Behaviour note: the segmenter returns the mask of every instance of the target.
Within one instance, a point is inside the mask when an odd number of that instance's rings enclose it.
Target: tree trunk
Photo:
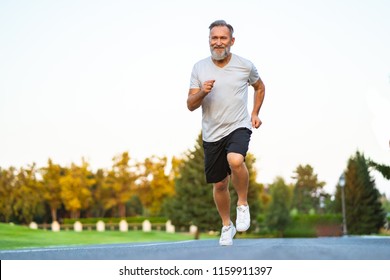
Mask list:
[[[51,214],[53,223],[55,221],[57,221],[57,209],[53,207],[51,207]]]

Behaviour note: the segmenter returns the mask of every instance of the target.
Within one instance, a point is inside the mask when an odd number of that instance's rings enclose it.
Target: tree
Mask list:
[[[54,164],[50,157],[48,161],[48,166],[40,169],[40,171],[42,178],[43,197],[48,204],[50,208],[52,221],[57,221],[57,210],[61,207],[62,203],[61,194],[61,187],[60,180],[62,175],[63,177],[64,171],[59,164]]]
[[[113,166],[108,175],[108,182],[112,191],[112,196],[111,198],[115,204],[118,208],[118,215],[121,217],[126,217],[126,205],[127,203],[135,193],[135,183],[136,179],[135,170],[135,166],[130,164],[130,157],[127,151],[120,155],[113,158]]]
[[[80,211],[88,208],[92,202],[91,188],[95,182],[92,175],[87,162],[83,160],[81,166],[77,166],[76,164],[72,163],[71,168],[66,170],[65,175],[60,179],[61,189],[61,197],[66,209],[71,212],[71,218],[80,218]]]
[[[371,176],[369,172],[369,167],[363,154],[358,151],[356,154],[349,159],[347,169],[345,173],[346,180],[344,189],[345,191],[345,200],[347,224],[348,232],[352,234],[369,234],[378,233],[380,228],[384,225],[385,217],[385,213],[381,204],[379,191],[375,188],[375,181]],[[336,198],[337,202],[336,209],[341,212],[341,201],[340,188],[337,188]]]
[[[106,172],[102,169],[97,169],[96,173],[92,174],[94,181],[94,183],[91,188],[92,203],[89,209],[89,213],[94,217],[104,217],[108,209],[112,208],[116,204],[110,204],[110,199],[111,191],[106,179]]]
[[[142,204],[148,211],[152,215],[156,215],[160,213],[163,202],[166,198],[173,196],[174,192],[174,181],[169,178],[165,171],[167,164],[167,158],[163,157],[159,158],[155,156],[149,157],[151,158],[146,158],[141,166],[141,173],[138,177],[139,182],[138,185],[138,189],[139,199],[141,200]]]
[[[16,202],[15,191],[17,179],[16,178],[16,171],[14,167],[10,167],[9,169],[0,169],[0,221],[6,222],[10,222],[14,212],[13,210],[13,206]]]
[[[283,178],[277,177],[274,182],[270,185],[271,201],[267,212],[265,221],[269,229],[278,231],[283,236],[283,232],[289,223],[290,221],[290,209],[291,195],[290,191]]]
[[[369,166],[372,167],[379,172],[380,172],[385,179],[390,180],[390,166],[389,166],[382,164],[377,163],[369,159],[367,161]]]
[[[291,178],[296,179],[295,187],[294,187],[292,207],[303,213],[308,213],[312,210],[319,210],[320,206],[320,198],[322,195],[322,189],[325,183],[318,180],[317,174],[315,174],[313,168],[309,165],[303,166],[299,165],[295,171],[296,175]]]
[[[36,166],[37,165],[33,164],[27,168],[21,168],[17,176],[16,187],[14,191],[16,197],[14,205],[13,203],[14,212],[15,216],[21,221],[27,223],[31,222],[33,218],[39,211],[43,212],[43,200],[42,198],[43,194],[41,185],[38,181],[36,177],[37,171]]]

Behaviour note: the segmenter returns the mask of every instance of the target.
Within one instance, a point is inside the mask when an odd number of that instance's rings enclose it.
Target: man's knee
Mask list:
[[[240,168],[242,168],[244,164],[244,156],[238,153],[229,153],[227,156],[227,158],[229,165],[232,170]]]
[[[214,190],[217,191],[226,191],[228,189],[229,177],[227,176],[226,178],[219,182],[215,183],[214,183],[213,187],[214,185]]]

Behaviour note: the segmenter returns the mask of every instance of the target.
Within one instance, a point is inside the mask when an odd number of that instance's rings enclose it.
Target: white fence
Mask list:
[[[150,232],[153,228],[156,230],[162,230],[163,227],[167,233],[175,233],[175,227],[169,219],[166,223],[158,223],[152,224],[149,220],[145,220],[141,223],[133,223],[129,224],[126,220],[122,220],[117,224],[110,224],[106,225],[103,221],[99,220],[96,224],[87,224],[83,225],[80,221],[76,221],[73,225],[66,225],[64,224],[60,225],[56,220],[50,225],[39,225],[32,221],[29,226],[32,229],[36,229],[41,228],[46,229],[50,229],[54,232],[58,232],[62,230],[68,230],[72,229],[77,232],[80,232],[84,230],[95,230],[99,232],[103,232],[107,230],[107,225],[110,230],[118,230],[122,232],[126,232],[129,230],[129,226],[133,230],[138,230],[142,229],[143,232]],[[192,225],[189,230],[190,234],[196,232],[197,228],[196,226]]]

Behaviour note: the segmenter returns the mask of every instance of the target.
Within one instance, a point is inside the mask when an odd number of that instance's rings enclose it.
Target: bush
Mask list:
[[[304,214],[299,214],[294,216],[293,216],[291,221],[289,225],[284,232],[284,237],[307,237],[330,236],[337,236],[341,234],[342,216],[339,214],[322,214],[324,215],[316,214],[312,215]]]

